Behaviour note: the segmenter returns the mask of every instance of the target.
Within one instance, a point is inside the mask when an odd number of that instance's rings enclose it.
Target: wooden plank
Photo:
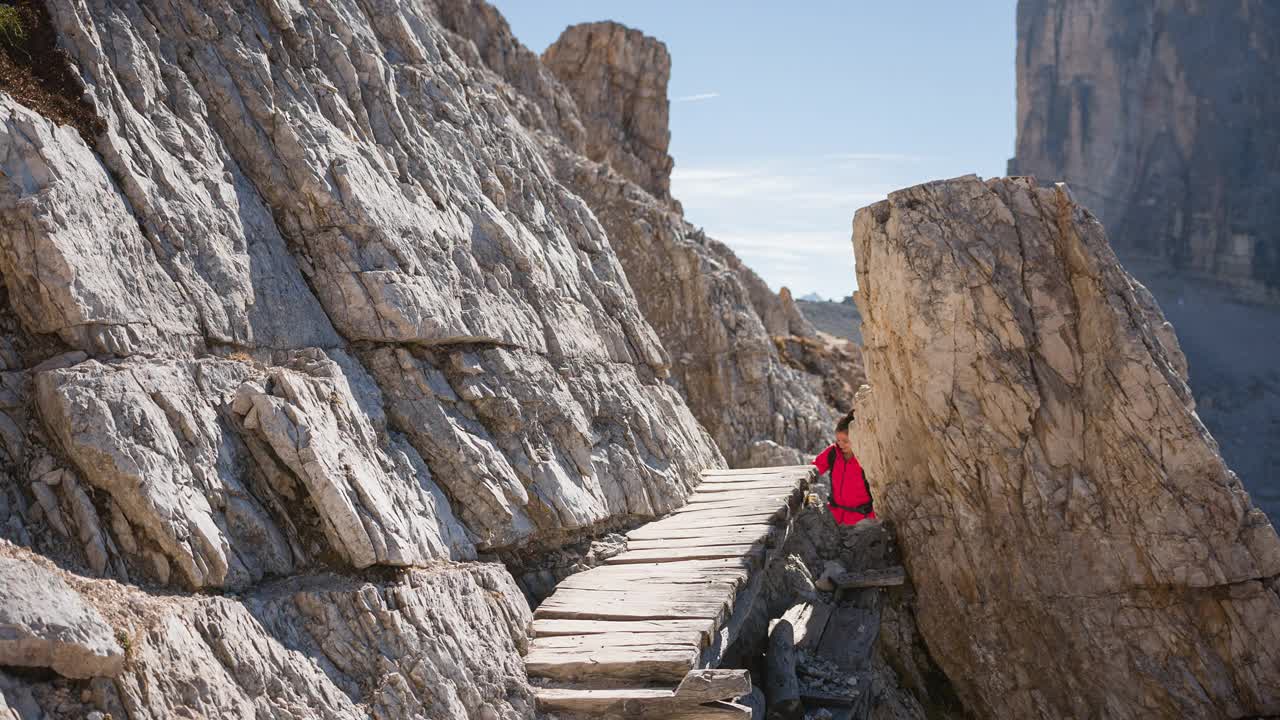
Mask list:
[[[730,703],[716,703],[708,706],[674,698],[671,690],[663,688],[630,688],[586,689],[541,688],[534,691],[540,711],[552,713],[556,712],[594,717],[622,718],[636,720],[720,720],[744,717],[738,707]]]
[[[552,619],[537,618],[532,622],[532,630],[535,638],[574,635],[598,634],[623,632],[632,633],[661,633],[685,631],[700,632],[706,640],[717,627],[713,619],[699,618],[656,620],[606,621],[598,620]]]
[[[843,573],[831,579],[836,588],[845,589],[851,589],[894,586],[902,585],[905,580],[905,570],[900,565],[891,568],[866,570]]]
[[[769,500],[780,503],[786,502],[799,493],[793,488],[776,488],[747,491],[697,493],[686,500],[686,506],[746,500]]]
[[[688,560],[693,559],[709,559],[756,556],[763,557],[763,549],[753,544],[705,547],[694,547],[629,550],[605,560],[606,565]]]
[[[705,529],[693,528],[674,528],[654,527],[652,523],[626,533],[629,540],[650,540],[701,537],[710,534]],[[725,527],[717,530],[717,534],[725,535],[734,534],[763,534],[775,532],[777,526],[767,523],[752,523]]]
[[[717,577],[713,575],[705,578],[682,576],[671,579],[661,577],[643,578],[599,575],[570,585],[560,584],[553,595],[563,592],[620,592],[635,593],[643,590],[648,594],[669,596],[677,594],[714,592],[726,596],[731,596],[742,583],[735,577]]]
[[[595,717],[639,718],[652,717],[666,717],[652,713],[669,713],[673,704],[673,690],[664,688],[619,688],[597,689],[575,688],[536,688],[535,695],[539,709],[547,713],[569,713]]]
[[[678,548],[701,547],[725,545],[762,545],[769,538],[765,537],[754,538],[750,535],[734,535],[714,534],[716,535],[686,538],[668,538],[653,540],[630,540],[627,544],[627,550],[648,550],[666,548]]]
[[[629,590],[634,588],[637,583],[652,587],[661,586],[665,591],[678,592],[685,586],[701,587],[712,586],[721,587],[727,592],[734,592],[745,583],[746,578],[745,573],[737,573],[729,570],[698,573],[679,572],[668,575],[662,575],[650,573],[594,573],[588,577],[567,579],[558,586],[556,592],[563,590]],[[635,565],[624,564],[617,566],[606,566],[611,569],[616,567],[626,569]]]
[[[798,489],[799,485],[796,480],[768,480],[733,482],[728,483],[716,482],[704,482],[698,486],[694,494],[699,496],[754,491],[785,491]]]
[[[601,602],[592,607],[561,605],[549,605],[545,602],[534,611],[534,619],[625,620],[653,620],[703,618],[719,621],[726,615],[724,602],[684,602],[677,600],[666,600],[658,602],[634,602],[622,604]]]
[[[655,646],[651,648],[614,648],[586,651],[550,649],[531,650],[524,658],[527,672],[530,676],[548,678],[568,682],[572,681],[609,679],[635,681],[658,681],[679,682],[694,666],[700,653],[696,648],[684,646]]]
[[[768,475],[786,474],[807,475],[816,471],[816,466],[810,465],[793,465],[789,466],[782,466],[759,468],[719,469],[707,469],[700,472],[701,477],[718,476],[735,476],[759,474]]]
[[[731,500],[721,502],[703,503],[682,506],[672,512],[672,516],[678,516],[696,513],[708,513],[717,512],[730,514],[748,512],[782,511],[790,504],[783,500],[752,498]]]
[[[704,645],[702,632],[694,631],[668,631],[662,632],[631,633],[627,632],[611,632],[580,635],[566,635],[534,638],[530,643],[530,649],[574,649],[616,647],[643,647],[657,645],[688,645],[699,649]],[[723,699],[722,696],[708,699]]]
[[[650,523],[650,528],[666,530],[676,528],[717,527],[730,527],[751,524],[758,524],[784,517],[788,509],[784,506],[775,511],[752,512],[739,514],[726,513],[722,512],[671,516],[667,518]]]
[[[781,475],[761,475],[749,476],[743,475],[741,476],[703,476],[696,487],[696,491],[703,491],[717,486],[726,487],[733,487],[771,483],[781,487],[789,486],[798,488],[808,482],[808,477],[804,475],[785,476]]]
[[[569,589],[558,590],[540,604],[538,609],[555,610],[578,607],[592,607],[602,603],[615,604],[659,605],[674,603],[689,604],[706,604],[721,603],[730,606],[735,594],[731,586],[721,585],[683,585],[678,593],[661,589],[651,589],[643,583],[632,583],[630,588]]]
[[[720,560],[698,560],[663,563],[643,563],[599,566],[581,577],[573,576],[573,580],[562,581],[561,587],[592,587],[622,579],[638,582],[649,582],[659,580],[674,584],[695,584],[710,580],[741,585],[749,578],[753,558],[733,557]],[[734,564],[730,566],[688,568],[691,563],[718,562],[722,561]]]
[[[686,602],[731,598],[733,594],[733,586],[726,584],[686,584],[675,586],[679,589],[674,592],[668,588],[652,588],[648,583],[634,582],[627,586],[617,586],[586,588],[572,588],[558,589],[539,606],[558,606],[570,603],[583,603],[649,601],[656,599],[668,600],[673,599]]]

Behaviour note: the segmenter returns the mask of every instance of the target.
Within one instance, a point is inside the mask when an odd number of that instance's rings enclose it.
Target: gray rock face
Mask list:
[[[578,107],[586,132],[586,154],[589,159],[608,165],[661,202],[671,204],[670,175],[674,163],[668,152],[670,137],[667,89],[672,59],[663,43],[638,31],[613,22],[599,22],[571,26],[543,53],[542,62],[566,87]]]
[[[867,373],[872,389],[859,398],[855,448],[869,474],[880,513],[896,522],[905,560],[918,592],[918,622],[931,653],[954,683],[967,708],[983,717],[1108,717],[1270,715],[1280,710],[1275,668],[1280,665],[1280,538],[1223,461],[1193,409],[1180,352],[1151,299],[1119,265],[1097,220],[1060,188],[1038,187],[1026,179],[981,181],[973,176],[908,188],[856,213],[854,229]]]
[[[731,465],[743,465],[762,455],[751,448],[771,443],[781,451],[764,453],[786,464],[805,461],[804,453],[825,446],[834,423],[834,411],[822,401],[821,380],[786,364],[776,349],[771,332],[811,336],[815,333],[794,305],[773,292],[727,248],[687,223],[666,191],[669,174],[665,95],[670,63],[660,42],[611,22],[571,27],[545,54],[544,61],[556,77],[549,80],[510,61],[527,53],[488,6],[474,0],[456,0],[440,3],[456,34],[453,42],[460,55],[479,54],[493,72],[526,96],[525,105],[543,108],[567,93],[576,103],[587,131],[587,158],[578,149],[578,136],[544,120],[548,113],[532,114],[527,127],[537,133],[544,153],[558,180],[580,196],[607,232],[645,316],[671,355],[671,378],[702,425],[710,432]],[[651,147],[660,135],[661,154],[647,156],[637,148]],[[661,176],[661,189],[656,191],[654,178]]]
[[[218,11],[190,1],[144,10],[127,1],[52,6],[52,17],[109,128],[93,148],[6,98],[0,217],[6,228],[0,271],[25,329],[99,357],[151,356],[38,373],[39,401],[45,426],[92,486],[109,494],[129,527],[146,529],[139,552],[154,569],[167,562],[190,587],[242,587],[329,554],[351,566],[419,564],[440,557],[466,557],[473,542],[496,548],[590,526],[618,514],[650,514],[674,508],[698,469],[722,462],[712,443],[665,380],[669,359],[636,303],[608,239],[588,208],[552,178],[538,147],[511,117],[534,118],[572,137],[573,102],[530,54],[508,63],[525,87],[551,88],[545,103],[533,104],[485,70],[479,57],[454,53],[433,7],[242,8],[235,17],[260,23],[266,35],[216,31]],[[234,348],[250,353],[262,367],[202,357]],[[284,518],[297,498],[316,511],[316,523]],[[340,19],[346,43],[339,52],[321,29]],[[108,26],[112,45],[128,44],[130,53],[105,53]]]
[[[414,570],[396,583],[364,583],[325,575],[292,580],[267,586],[236,601],[220,598],[189,599],[178,602],[133,599],[127,606],[147,609],[129,631],[133,636],[131,668],[105,694],[104,706],[122,708],[117,717],[148,719],[191,717],[228,720],[261,716],[299,720],[422,717],[455,720],[533,718],[533,705],[520,658],[530,613],[510,577],[500,566],[476,564],[429,571]]]
[[[1018,7],[1018,139],[1009,172],[1068,182],[1081,200],[1105,223],[1121,258],[1155,258],[1187,275],[1208,277],[1235,286],[1240,295],[1253,299],[1280,300],[1280,208],[1272,201],[1280,185],[1280,129],[1274,121],[1280,102],[1273,91],[1280,64],[1280,8],[1271,3],[1236,0],[1212,3],[1166,0],[1138,4],[1107,0],[1082,4],[1057,0],[1020,0]]]
[[[661,203],[604,166],[564,152],[557,159],[558,175],[590,204],[606,228],[639,295],[641,306],[673,357],[672,378],[696,415],[716,440],[731,465],[747,467],[752,445],[763,440],[802,451],[790,454],[789,462],[805,462],[804,453],[817,452],[828,443],[836,419],[833,409],[822,400],[821,380],[785,364],[764,321],[771,318],[777,331],[792,327],[778,298],[720,242],[710,239]],[[796,327],[814,333],[797,313]]]
[[[124,663],[124,652],[112,635],[111,629],[96,610],[84,602],[55,572],[31,562],[0,556],[0,665],[50,668],[66,677],[79,678],[116,675]]]
[[[5,703],[26,714],[31,703],[50,715],[97,711],[117,717],[333,717],[524,718],[534,713],[519,657],[529,610],[503,568],[472,563],[477,554],[579,538],[597,526],[665,512],[680,504],[699,470],[725,461],[671,380],[671,360],[639,304],[610,238],[588,204],[559,182],[543,144],[585,152],[589,135],[572,96],[486,5],[455,2],[343,3],[92,0],[48,3],[52,24],[106,129],[90,143],[0,94],[0,534],[56,559],[68,581],[129,638],[129,658],[116,679],[67,691],[69,680],[2,680]],[[670,171],[633,144],[639,164]],[[475,30],[464,44],[451,28]]]

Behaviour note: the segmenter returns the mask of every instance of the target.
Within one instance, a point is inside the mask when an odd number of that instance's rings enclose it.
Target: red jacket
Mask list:
[[[831,471],[831,501],[846,507],[857,507],[871,500],[863,470],[856,457],[846,458],[834,444],[823,450],[811,463],[818,468],[821,475]],[[873,511],[865,514],[839,508],[829,505],[828,507],[835,521],[843,525],[853,525],[864,519],[877,517]],[[829,467],[828,458],[834,448],[835,457],[834,468]]]

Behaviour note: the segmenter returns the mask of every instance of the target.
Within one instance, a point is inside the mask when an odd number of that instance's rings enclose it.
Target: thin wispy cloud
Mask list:
[[[821,154],[803,154],[686,166],[677,165],[671,177],[672,194],[682,202],[688,219],[733,249],[746,264],[760,274],[775,290],[784,284],[800,294],[815,291],[830,297],[842,297],[855,289],[854,260],[850,238],[852,218],[856,210],[882,199],[893,189],[912,184],[919,170],[901,154],[850,152],[831,157]]]
[[[919,162],[922,158],[913,155],[894,153],[847,152],[846,152],[832,153],[822,156],[826,159],[831,160],[855,162],[881,162],[890,163]]]
[[[720,97],[720,92],[706,92],[708,93],[703,93],[676,97],[672,99],[672,102],[697,102],[704,101]]]
[[[778,171],[769,169],[703,168],[684,169],[677,167],[672,174],[672,190],[685,204],[723,206],[741,202],[759,203],[766,202],[775,209],[854,209],[882,198],[890,188],[873,185],[854,185],[823,174]]]

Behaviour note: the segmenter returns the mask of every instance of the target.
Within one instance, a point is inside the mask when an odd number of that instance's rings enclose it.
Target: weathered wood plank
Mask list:
[[[562,605],[549,605],[544,602],[534,613],[534,617],[539,619],[620,620],[653,620],[699,618],[708,618],[719,622],[725,614],[725,602],[682,602],[677,599],[658,603],[636,603],[618,604],[598,603],[596,607],[585,607]]]
[[[648,647],[658,645],[686,645],[700,649],[704,643],[703,634],[697,631],[668,631],[666,632],[647,632],[641,633],[613,632],[578,635],[566,635],[534,638],[530,643],[530,649],[560,649],[564,650],[614,647],[618,648],[631,647]],[[719,697],[710,699],[723,699]]]
[[[652,540],[681,538],[700,537],[710,534],[706,529],[692,528],[681,528],[655,527],[651,524],[628,532],[627,536],[629,540]],[[776,531],[776,526],[765,522],[752,523],[727,526],[717,530],[716,534],[725,535],[740,534],[764,534]]]
[[[653,648],[612,648],[588,651],[549,649],[531,650],[525,657],[526,670],[530,676],[548,678],[567,682],[571,681],[612,679],[679,682],[696,663],[699,652],[696,648],[683,646],[660,646]]]
[[[680,585],[677,593],[660,588],[652,588],[648,583],[634,582],[627,586],[621,587],[573,588],[559,589],[543,601],[540,606],[552,607],[573,604],[589,604],[605,602],[651,602],[658,601],[701,602],[722,601],[733,596],[733,587],[725,584]]]
[[[788,504],[785,500],[762,498],[747,498],[743,499],[733,499],[720,502],[702,503],[682,506],[672,512],[673,517],[693,513],[705,513],[725,511],[736,513],[758,511],[762,512],[783,510]]]
[[[629,540],[627,544],[627,550],[647,550],[665,548],[683,548],[730,545],[751,545],[764,544],[768,539],[767,535],[756,537],[746,534],[728,534],[717,533],[698,537],[682,538],[667,538],[651,540]]]
[[[673,690],[661,688],[621,688],[599,689],[571,688],[542,688],[534,690],[539,709],[545,712],[572,713],[600,717],[638,718],[646,716],[646,711],[669,711],[674,697]]]
[[[708,469],[700,472],[700,476],[707,477],[753,475],[757,474],[764,475],[792,475],[805,476],[816,471],[816,467],[811,465],[792,465],[761,468],[717,469]]]
[[[744,583],[748,575],[744,572],[736,572],[732,570],[708,570],[701,573],[691,573],[683,571],[664,573],[648,570],[641,572],[630,573],[626,572],[613,573],[593,572],[589,577],[567,579],[558,586],[557,591],[571,589],[588,590],[599,589],[622,590],[633,589],[637,583],[653,586],[660,585],[668,587],[674,592],[678,592],[681,586],[692,586],[723,585],[734,591]],[[615,568],[626,569],[637,566],[634,564],[603,566],[611,570]],[[648,568],[649,563],[640,566]]]
[[[736,482],[704,482],[697,487],[694,495],[717,495],[722,494],[755,491],[776,491],[780,492],[799,488],[800,482],[793,479],[773,480],[748,480]]]
[[[778,489],[732,492],[718,492],[700,493],[688,498],[686,506],[712,504],[746,500],[757,500],[781,503],[786,502],[798,494],[795,488],[788,489]]]
[[[696,488],[695,492],[714,491],[718,488],[733,489],[764,484],[770,484],[780,487],[800,487],[808,481],[807,476],[772,476],[763,475],[759,476],[704,476]]]
[[[713,618],[693,618],[658,620],[640,620],[616,621],[535,618],[531,626],[534,638],[574,635],[599,634],[624,632],[631,633],[661,633],[687,631],[700,633],[705,641],[717,627]]]
[[[676,528],[719,527],[732,527],[737,525],[760,524],[786,517],[788,508],[781,507],[776,511],[751,512],[738,514],[722,512],[690,515],[675,515],[651,523],[652,529],[667,530]]]
[[[692,559],[710,559],[755,556],[763,557],[763,549],[754,544],[705,547],[693,547],[629,550],[612,557],[605,561],[607,565],[687,560]]]
[[[544,712],[568,713],[594,717],[621,718],[632,720],[720,720],[744,717],[738,707],[728,703],[718,703],[706,706],[673,697],[671,690],[659,688],[579,689],[555,689],[547,688],[534,691],[539,707]]]
[[[677,597],[688,598],[733,597],[747,580],[735,576],[706,578],[701,580],[691,576],[686,578],[658,578],[618,576],[596,578],[593,585],[577,584],[570,586],[562,586],[551,596],[542,602],[546,604],[552,597],[577,598],[576,602],[589,602],[616,601],[625,597],[636,598],[662,597],[668,599]],[[678,582],[679,579],[688,579],[688,582]],[[563,602],[557,599],[556,604]]]
[[[730,606],[735,593],[730,586],[680,586],[688,589],[678,593],[651,590],[642,583],[633,583],[632,588],[570,589],[556,592],[539,605],[539,610],[545,609],[549,612],[577,608],[591,608],[603,603],[614,605],[663,606],[675,603],[690,605],[694,604],[711,606],[718,603]]]
[[[734,557],[722,559],[733,566],[688,568],[689,563],[716,562],[699,560],[662,563],[641,563],[601,566],[579,576],[573,576],[560,584],[564,587],[592,587],[602,583],[625,579],[640,582],[666,582],[676,584],[696,584],[709,580],[740,585],[749,577],[753,560],[749,558]]]

